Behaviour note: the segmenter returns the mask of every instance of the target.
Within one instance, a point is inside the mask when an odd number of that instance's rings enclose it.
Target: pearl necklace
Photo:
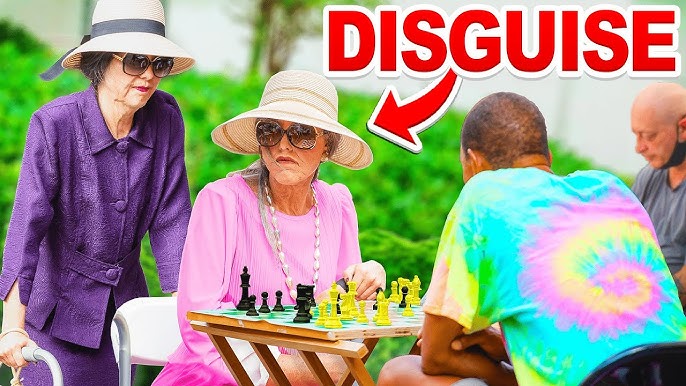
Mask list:
[[[282,244],[275,214],[275,210],[272,199],[270,195],[269,188],[265,186],[266,199],[269,206],[269,210],[271,215],[271,223],[274,231],[277,256],[283,272],[286,277],[285,281],[288,288],[290,296],[295,300],[297,296],[297,292],[293,285],[293,280],[290,274],[290,269],[288,265],[285,261],[285,255],[283,251]],[[320,253],[319,247],[320,245],[320,231],[319,226],[320,222],[318,204],[315,190],[312,184],[312,189],[314,205],[315,221],[315,234],[314,265],[313,284],[316,286],[319,276],[320,261],[319,263]]]

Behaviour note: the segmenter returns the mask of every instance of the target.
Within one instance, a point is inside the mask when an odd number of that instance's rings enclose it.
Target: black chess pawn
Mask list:
[[[259,314],[255,308],[256,296],[254,295],[250,295],[249,298],[249,308],[246,314],[246,316],[259,316]]]
[[[242,294],[241,298],[239,302],[236,306],[236,309],[246,311],[250,308],[249,303],[249,296],[248,289],[250,286],[249,282],[250,278],[250,273],[249,275],[247,266],[244,266],[242,275],[240,274]]]
[[[283,312],[286,310],[285,309],[282,304],[282,299],[283,293],[280,289],[275,292],[276,298],[276,303],[272,310],[274,312]]]
[[[400,303],[399,304],[399,308],[404,310],[406,307],[406,297],[409,291],[408,287],[407,286],[403,286],[401,290],[402,294],[402,299]]]
[[[378,308],[378,295],[382,290],[382,288],[377,288],[376,291],[377,296],[375,298],[375,303],[373,305],[373,310],[377,310]]]
[[[262,292],[261,297],[262,295],[262,304],[259,310],[257,311],[260,313],[269,313],[271,312],[269,307],[267,303],[268,293],[269,292]]]

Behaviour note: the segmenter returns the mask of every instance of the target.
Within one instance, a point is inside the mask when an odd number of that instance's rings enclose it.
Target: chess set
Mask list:
[[[249,294],[249,277],[248,268],[244,267],[241,276],[242,298],[234,308],[206,311],[202,313],[225,316],[244,322],[265,322],[277,331],[279,326],[296,327],[322,331],[337,330],[351,330],[358,331],[377,330],[383,336],[383,330],[392,329],[397,336],[399,330],[406,329],[408,335],[414,335],[421,325],[425,316],[421,310],[419,294],[421,283],[416,275],[413,280],[401,278],[391,283],[391,293],[388,297],[378,288],[375,302],[356,301],[356,282],[347,282],[347,293],[340,295],[336,283],[332,283],[328,299],[316,304],[313,296],[314,286],[298,284],[297,289],[296,305],[281,305],[282,291],[276,291],[276,304],[272,309],[267,305],[268,296],[266,292],[261,293],[262,305],[256,309],[257,296]]]

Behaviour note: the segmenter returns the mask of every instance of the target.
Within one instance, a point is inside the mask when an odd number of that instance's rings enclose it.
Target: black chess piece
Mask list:
[[[305,288],[304,293],[305,296],[308,300],[308,311],[313,309],[317,307],[316,302],[314,298],[314,294],[315,285],[304,285]],[[308,313],[308,316],[309,314],[311,319],[313,317],[312,313]]]
[[[262,295],[262,304],[259,310],[257,311],[260,313],[269,313],[271,312],[269,307],[267,303],[268,293],[269,292],[262,292],[261,297]]]
[[[336,306],[337,314],[341,314],[340,304],[341,298],[340,292],[337,296],[337,301]]]
[[[250,278],[250,273],[249,275],[247,266],[244,266],[242,275],[240,274],[241,281],[242,295],[240,300],[236,307],[237,310],[241,310],[246,311],[250,309],[249,302],[249,296],[248,289],[250,286],[249,282]]]
[[[297,294],[296,303],[298,311],[293,321],[295,323],[309,323],[311,318],[310,311],[310,304],[308,294],[308,287],[313,287],[305,285],[299,284],[297,286]]]
[[[283,312],[286,310],[285,309],[282,304],[282,299],[283,293],[280,289],[275,292],[276,298],[276,303],[272,310],[274,312]]]
[[[255,308],[256,296],[254,295],[250,295],[249,298],[249,308],[246,314],[246,316],[259,316],[259,314]]]
[[[376,291],[377,296],[375,298],[375,302],[373,306],[373,310],[377,310],[378,308],[378,295],[382,290],[382,288],[377,288]]]
[[[404,310],[406,307],[406,297],[409,291],[408,287],[407,286],[403,286],[401,290],[402,294],[402,299],[400,303],[399,304],[399,308]]]

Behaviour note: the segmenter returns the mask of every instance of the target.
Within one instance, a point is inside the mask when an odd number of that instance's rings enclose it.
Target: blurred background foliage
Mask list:
[[[444,220],[463,186],[459,155],[459,132],[465,112],[451,110],[432,127],[420,135],[424,148],[420,154],[412,154],[366,131],[366,122],[378,101],[378,95],[364,95],[341,92],[340,97],[340,121],[367,141],[374,152],[374,164],[361,171],[352,171],[329,163],[322,166],[320,178],[331,183],[339,182],[348,186],[354,198],[358,215],[362,255],[364,259],[375,259],[385,266],[389,283],[399,277],[420,276],[424,290],[428,287],[434,257]],[[0,138],[0,225],[3,247],[13,202],[28,122],[32,113],[42,105],[57,97],[82,90],[89,85],[77,71],[68,71],[53,82],[45,83],[37,76],[52,64],[58,56],[34,37],[7,21],[0,20],[0,74]],[[224,177],[229,172],[247,166],[255,157],[233,155],[213,144],[209,133],[217,124],[258,105],[266,78],[258,76],[248,76],[245,80],[228,78],[217,74],[206,74],[190,71],[162,81],[159,87],[175,96],[182,110],[186,127],[186,159],[192,198],[208,182]],[[381,339],[367,366],[375,378],[383,363],[390,358],[408,352],[413,338]],[[562,174],[594,167],[591,163],[566,150],[561,144],[551,141],[555,173]],[[149,246],[147,241],[141,258],[152,296],[162,296]],[[137,374],[136,385],[149,385],[159,369],[141,367]],[[5,368],[0,384],[9,382]]]

